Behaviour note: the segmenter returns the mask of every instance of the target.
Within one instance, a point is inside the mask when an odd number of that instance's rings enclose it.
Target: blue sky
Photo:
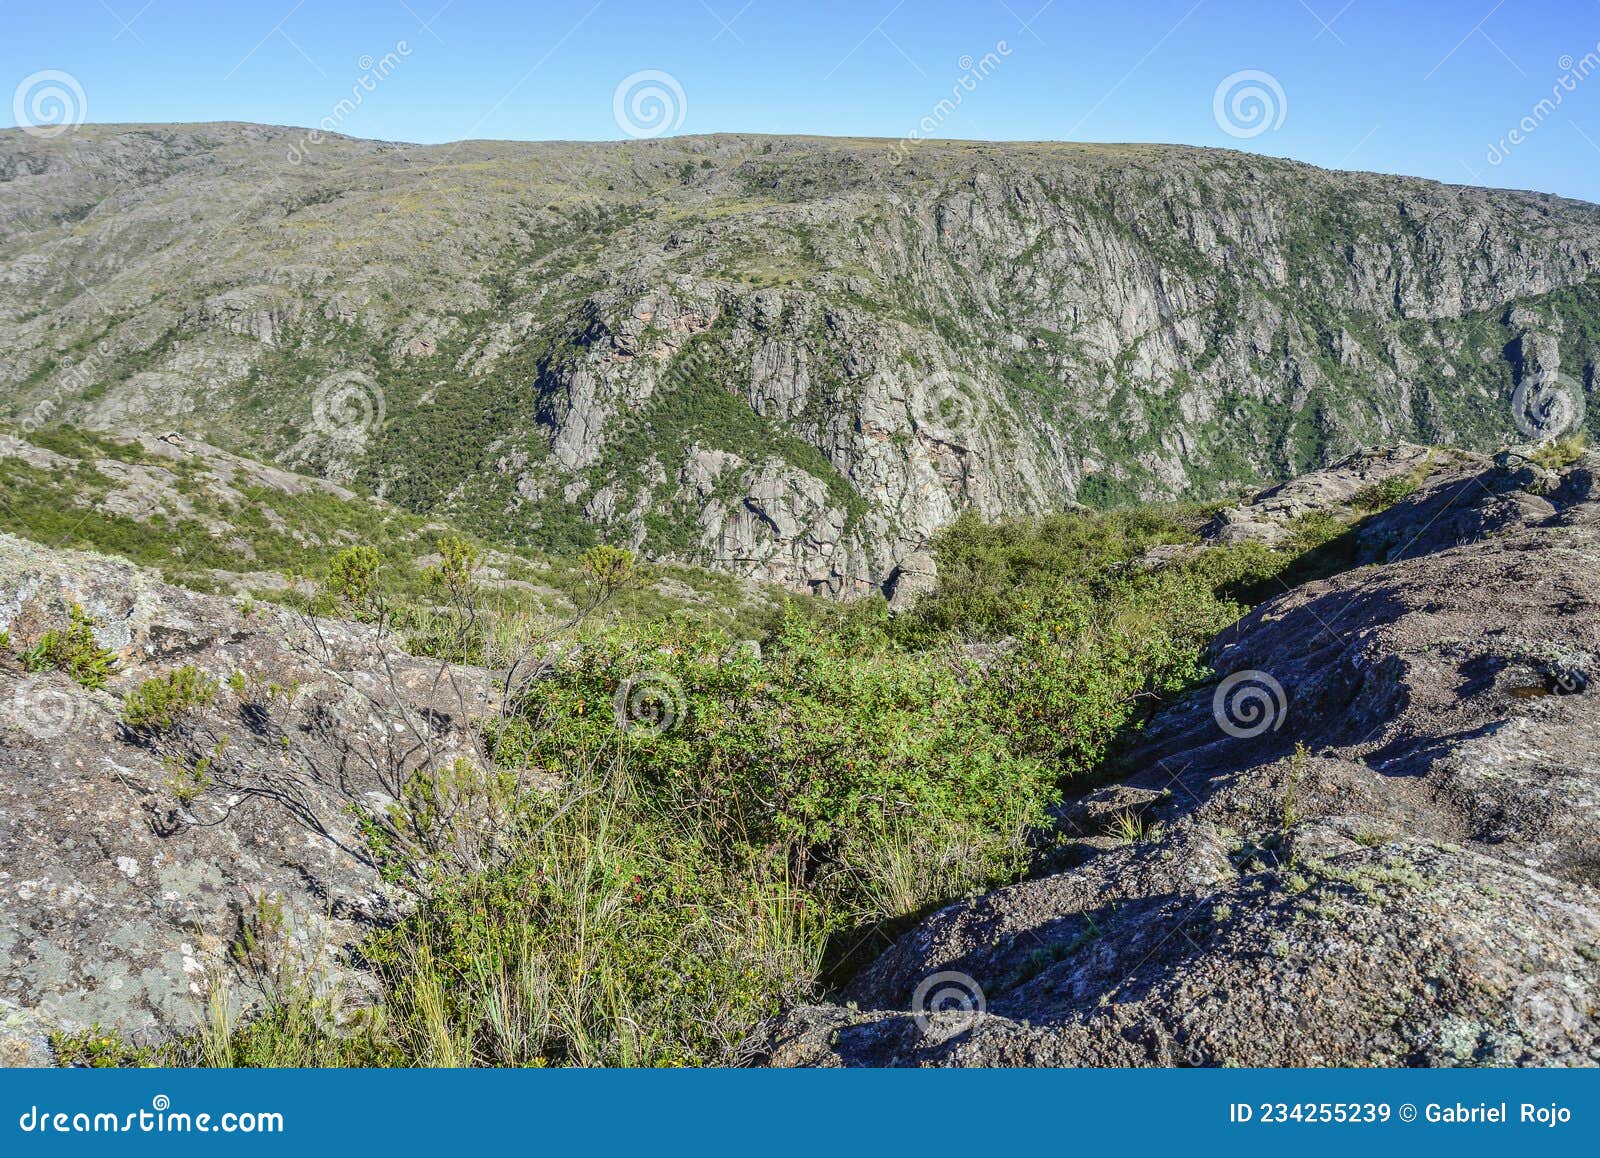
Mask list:
[[[1177,142],[1247,149],[1335,167],[1409,173],[1450,181],[1537,189],[1600,202],[1600,0],[1488,0],[1381,3],[1376,0],[1120,0],[1002,0],[782,3],[776,0],[613,0],[518,4],[480,0],[281,0],[205,4],[188,0],[0,0],[0,126],[78,116],[93,122],[239,120],[312,126],[326,118],[352,136],[431,142],[472,138],[617,139],[632,131],[808,133],[900,137],[915,129],[943,137]],[[649,122],[649,92],[637,116],[615,100],[623,79],[648,70],[668,103],[666,122]],[[969,83],[957,108],[935,111],[965,74]],[[335,111],[365,75],[370,79],[357,108]],[[363,71],[387,54],[394,62],[380,80]],[[987,53],[995,62],[979,80],[969,72]]]

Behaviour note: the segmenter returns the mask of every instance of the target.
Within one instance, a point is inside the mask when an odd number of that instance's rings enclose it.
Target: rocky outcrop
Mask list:
[[[410,769],[472,753],[467,719],[486,712],[492,690],[485,673],[412,659],[362,625],[310,619],[271,605],[244,605],[167,586],[147,572],[103,557],[49,549],[0,533],[0,627],[10,643],[0,661],[0,1062],[47,1064],[46,1033],[105,1024],[142,1043],[165,1039],[194,1027],[215,987],[225,986],[228,1002],[249,1003],[263,963],[241,949],[270,942],[269,954],[333,977],[342,948],[399,910],[356,830],[353,803],[382,810]],[[187,663],[217,685],[215,699],[186,717],[177,735],[153,740],[119,723],[125,692]],[[27,670],[11,656],[68,621],[73,605],[93,619],[97,643],[115,654],[117,667],[103,691],[86,689],[61,670]]]
[[[850,982],[839,1004],[794,1008],[761,1035],[759,1056],[773,1065],[1144,1065],[1597,1064],[1600,1051],[1600,453],[1557,468],[1537,449],[1481,456],[1377,450],[1260,499],[1261,521],[1361,508],[1352,496],[1392,478],[1416,487],[1350,530],[1353,568],[1269,600],[1216,641],[1213,682],[1159,714],[1124,759],[1123,778],[1060,809],[1059,871],[947,907],[920,922]],[[178,590],[125,563],[0,537],[0,766],[0,1060],[46,1063],[48,1031],[103,1024],[141,1042],[187,1031],[213,996],[249,1006],[268,929],[276,961],[334,985],[371,984],[342,969],[341,950],[404,909],[357,834],[351,806],[384,807],[409,769],[475,756],[470,720],[494,709],[489,675],[407,657],[371,628]],[[217,685],[169,737],[144,734],[121,722],[124,693],[190,663]],[[118,665],[101,691],[19,656],[47,630],[67,625],[76,605]],[[48,469],[53,454],[20,439],[5,451]]]
[[[1377,496],[1384,484],[1414,485],[1437,472],[1436,453],[1428,448],[1405,443],[1392,447],[1357,452],[1325,469],[1314,471],[1265,490],[1236,505],[1222,509],[1202,531],[1203,540],[1226,545],[1251,542],[1279,548],[1290,542],[1295,524],[1310,515],[1350,519],[1364,513],[1364,501],[1389,505]],[[1467,459],[1482,469],[1488,461],[1480,456]]]
[[[769,1031],[764,1058],[775,1065],[1592,1065],[1600,1063],[1600,532],[1599,454],[1562,470],[1544,497],[1520,491],[1517,465],[1460,461],[1360,529],[1371,564],[1290,591],[1256,609],[1214,645],[1215,681],[1159,715],[1126,762],[1128,782],[1082,800],[1064,816],[1080,865],[943,909],[909,932],[846,988],[843,1004],[795,1009]]]

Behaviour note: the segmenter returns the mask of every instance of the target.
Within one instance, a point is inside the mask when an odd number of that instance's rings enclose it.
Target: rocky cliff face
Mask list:
[[[1402,439],[1479,447],[1592,423],[1600,322],[1600,209],[1577,202],[1313,168],[1233,153],[1149,146],[928,144],[901,158],[869,141],[717,137],[596,145],[474,143],[430,149],[331,139],[298,166],[285,163],[291,130],[222,126],[86,129],[48,142],[0,133],[0,374],[12,419],[174,429],[372,488],[413,510],[464,518],[504,539],[561,549],[601,538],[798,587],[853,594],[924,569],[927,537],[966,507],[988,515],[1182,494],[1211,495],[1260,477],[1288,477],[1365,445]]]

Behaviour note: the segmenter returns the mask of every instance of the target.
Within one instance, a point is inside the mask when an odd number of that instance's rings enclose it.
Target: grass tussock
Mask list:
[[[1581,430],[1567,436],[1542,443],[1536,448],[1531,459],[1536,465],[1549,470],[1561,470],[1579,460],[1588,450],[1587,433]]]

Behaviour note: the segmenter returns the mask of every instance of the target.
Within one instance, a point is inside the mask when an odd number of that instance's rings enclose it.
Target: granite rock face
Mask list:
[[[1538,519],[1518,496],[1516,471],[1462,458],[1367,527],[1372,563],[1268,601],[1218,640],[1211,658],[1217,681],[1160,714],[1128,761],[1127,783],[1089,796],[1063,818],[1078,834],[1078,867],[945,908],[911,931],[853,981],[844,1005],[797,1008],[769,1030],[764,1059],[775,1065],[1595,1065],[1600,1060],[1600,496],[1594,453],[1560,473]]]

